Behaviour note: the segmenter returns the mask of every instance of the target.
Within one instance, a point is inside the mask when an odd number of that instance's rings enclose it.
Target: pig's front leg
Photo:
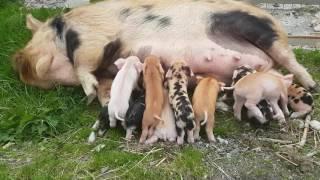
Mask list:
[[[96,78],[91,72],[90,70],[83,68],[78,68],[77,70],[77,74],[80,82],[87,97],[88,98],[87,103],[90,104],[95,98],[97,94],[96,88],[97,90],[98,86],[98,82]]]
[[[278,120],[280,125],[284,124],[286,123],[284,114],[283,113],[278,104],[278,99],[274,99],[270,100],[270,103],[275,113],[274,117],[273,118]]]

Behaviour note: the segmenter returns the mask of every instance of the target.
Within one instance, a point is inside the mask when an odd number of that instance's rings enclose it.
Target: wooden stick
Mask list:
[[[287,161],[295,166],[297,166],[299,165],[291,161],[283,156],[278,152],[277,151],[276,155],[281,158]]]
[[[226,173],[223,169],[214,162],[212,160],[213,165],[221,172],[228,178],[226,179],[230,179],[230,180],[233,178],[231,176]]]
[[[258,138],[259,140],[269,142],[276,143],[285,144],[289,144],[294,143],[292,141],[284,140],[275,139],[269,138]]]
[[[311,114],[307,115],[305,122],[305,126],[302,138],[300,142],[299,141],[299,146],[304,146],[306,142],[308,130],[309,130],[309,126],[311,119],[311,115],[309,115]]]

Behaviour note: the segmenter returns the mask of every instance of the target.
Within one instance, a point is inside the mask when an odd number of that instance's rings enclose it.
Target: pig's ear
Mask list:
[[[283,78],[284,81],[287,87],[288,87],[292,84],[294,76],[293,74],[287,74],[289,75],[285,75]]]
[[[184,66],[182,67],[185,72],[186,72],[187,76],[192,77],[194,76],[194,74],[190,67],[188,66]]]
[[[172,73],[172,68],[169,68],[166,74],[166,78],[172,78],[173,74]]]
[[[127,60],[123,58],[119,58],[118,60],[113,63],[117,66],[117,68],[120,70],[122,68],[126,61]]]
[[[138,72],[140,73],[143,69],[143,64],[139,62],[140,63],[135,63],[135,65],[134,65]]]
[[[163,69],[161,64],[159,63],[158,67],[160,72],[163,78],[164,74],[164,69]]]
[[[29,30],[31,30],[32,33],[35,33],[43,23],[43,22],[40,21],[35,18],[30,14],[29,13],[26,17],[26,25]]]
[[[49,70],[53,60],[53,57],[50,55],[46,55],[42,57],[38,60],[38,61],[36,65],[36,72],[37,76],[41,78],[45,76],[45,75]]]

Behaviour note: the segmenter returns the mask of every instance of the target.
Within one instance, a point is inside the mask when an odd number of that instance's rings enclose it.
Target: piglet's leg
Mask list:
[[[293,112],[290,117],[292,119],[301,118],[305,116],[306,114],[310,112],[311,111],[303,111],[301,112]]]
[[[278,99],[274,99],[270,100],[270,103],[275,113],[274,117],[272,118],[279,120],[279,123],[280,125],[285,123],[286,121],[285,122],[285,117],[283,113],[278,104]]]
[[[77,74],[79,78],[81,84],[86,95],[87,95],[88,101],[87,99],[87,104],[89,104],[95,99],[97,92],[96,94],[96,90],[98,86],[98,82],[96,78],[91,72],[86,69],[79,68],[81,69],[77,69]]]
[[[126,130],[126,135],[125,139],[129,141],[129,139],[130,141],[134,130],[134,128],[130,127],[129,126]]]
[[[148,133],[148,127],[144,127],[142,131],[141,137],[140,138],[139,143],[144,143],[146,141]]]
[[[200,136],[199,135],[201,126],[200,128],[200,118],[199,120],[197,116],[196,118],[196,125],[194,133],[194,139],[196,140],[200,140]]]
[[[152,144],[158,141],[159,137],[158,139],[158,136],[154,135],[150,137],[150,138],[146,140],[145,144]]]
[[[194,139],[193,130],[187,130],[188,140],[187,138],[188,143],[194,143]]]
[[[216,140],[213,133],[214,123],[215,119],[214,121],[214,113],[210,115],[206,124],[206,131],[208,139],[210,142],[216,142]]]
[[[235,96],[235,102],[233,107],[234,111],[234,114],[237,120],[241,121],[241,111],[245,101],[242,97],[239,96]]]
[[[258,119],[261,124],[263,124],[267,122],[267,121],[263,115],[260,110],[256,105],[258,102],[254,101],[249,101],[247,100],[245,104],[245,107],[247,107],[248,111],[252,112],[253,116],[257,119]]]
[[[184,138],[185,132],[183,128],[177,127],[177,131],[178,135],[177,138],[177,144],[182,145],[184,142]]]
[[[286,96],[282,94],[281,93],[280,100],[281,105],[284,115],[288,117],[289,115],[288,104],[288,100],[287,96]]]

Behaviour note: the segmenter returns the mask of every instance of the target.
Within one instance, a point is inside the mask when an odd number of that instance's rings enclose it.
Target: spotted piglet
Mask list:
[[[168,70],[166,76],[168,84],[169,90],[169,101],[174,111],[175,118],[176,122],[177,136],[178,134],[177,141],[178,144],[183,144],[184,140],[185,130],[187,130],[187,135],[189,144],[194,142],[193,131],[195,124],[195,119],[194,114],[190,100],[188,96],[187,90],[188,80],[193,74],[190,68],[182,61],[176,61]]]
[[[308,114],[312,112],[313,108],[313,98],[310,92],[309,92],[304,88],[303,87],[296,84],[292,84],[288,89],[289,105],[289,106],[293,111],[293,112],[290,117],[293,118],[302,118]]]
[[[131,94],[133,90],[137,85],[140,73],[142,70],[143,66],[138,57],[134,56],[131,56],[125,59],[121,58],[116,61],[115,65],[120,69],[115,78],[111,86],[110,99],[108,106],[108,110],[110,122],[110,127],[116,127],[116,120],[120,120],[124,122],[125,115],[129,107],[129,102]]]

